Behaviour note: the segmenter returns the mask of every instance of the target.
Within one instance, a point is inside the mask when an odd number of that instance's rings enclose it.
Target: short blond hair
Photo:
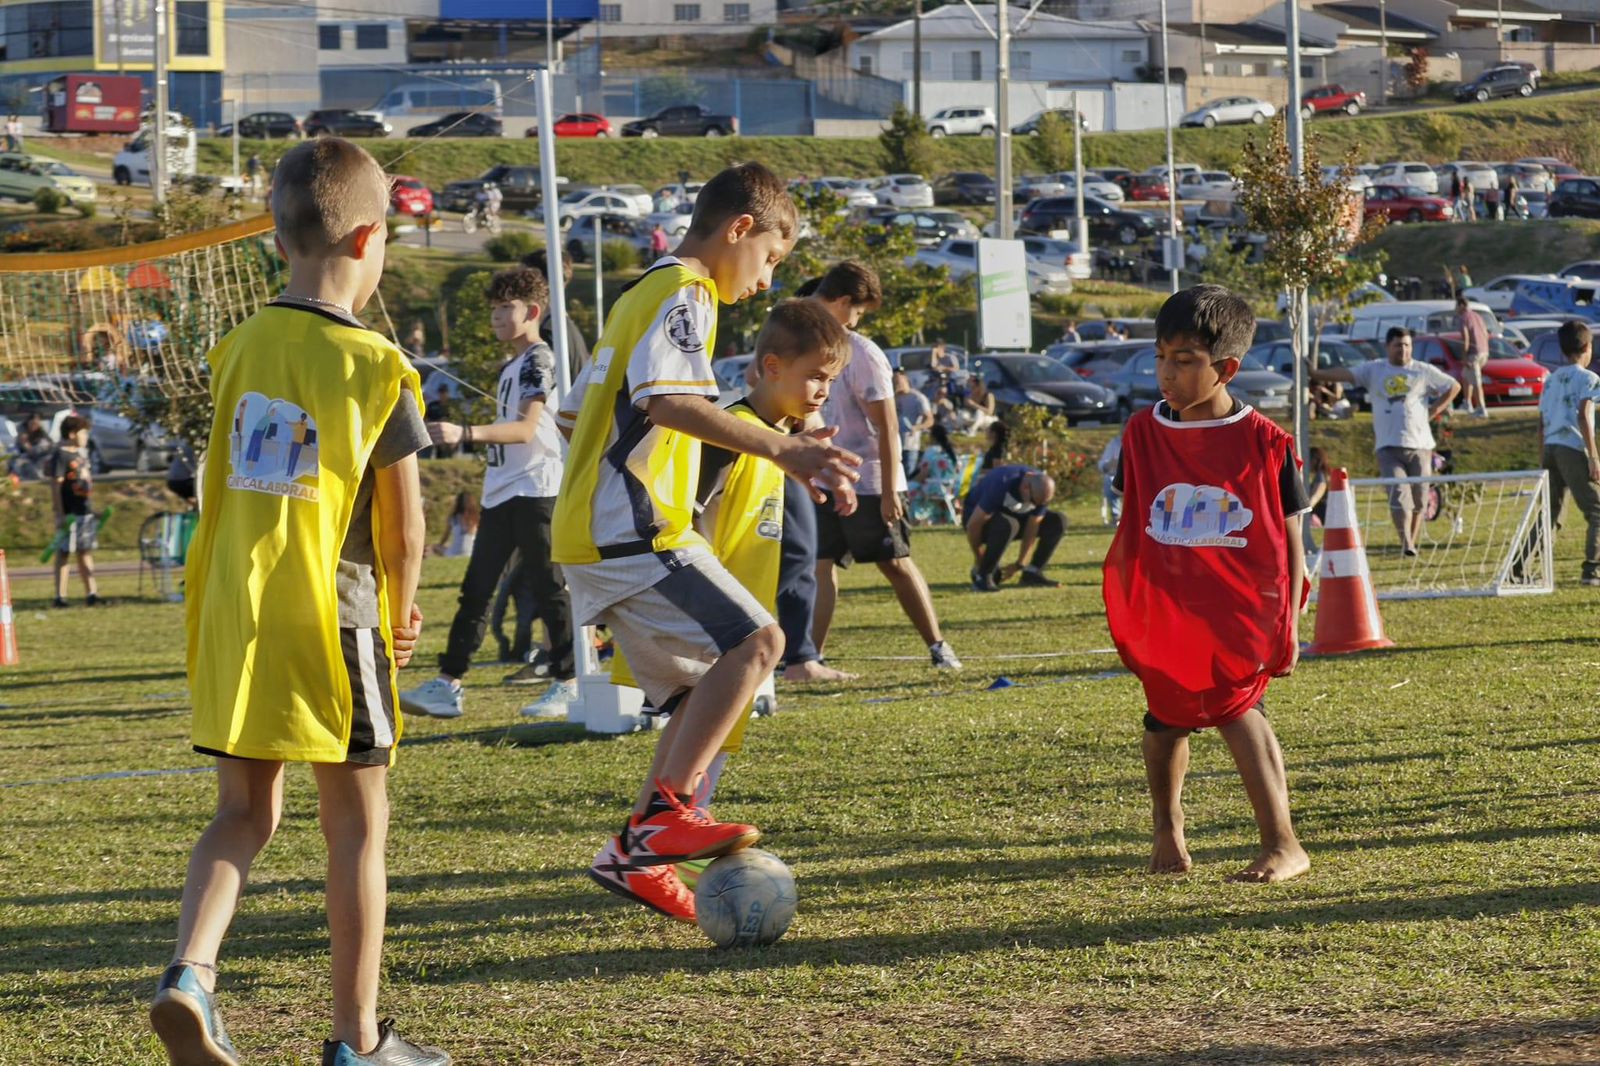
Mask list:
[[[326,254],[360,227],[385,222],[390,197],[390,181],[371,153],[343,138],[323,137],[301,143],[283,156],[275,168],[272,182],[271,207],[278,236],[287,250],[295,254],[313,256]]]

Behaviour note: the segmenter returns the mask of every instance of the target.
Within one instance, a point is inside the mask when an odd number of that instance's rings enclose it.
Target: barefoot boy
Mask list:
[[[445,1052],[412,1044],[376,1016],[385,910],[386,779],[400,731],[394,671],[409,661],[422,619],[413,605],[425,543],[415,453],[429,443],[420,414],[420,381],[398,349],[355,318],[377,287],[383,269],[388,180],[368,152],[338,138],[323,138],[294,147],[276,167],[272,202],[278,245],[290,264],[290,282],[281,296],[228,334],[208,356],[215,407],[201,516],[190,554],[188,581],[188,665],[195,750],[217,757],[218,810],[191,853],[175,951],[149,1014],[173,1064],[232,1064],[238,1061],[213,1003],[218,953],[253,861],[270,840],[280,817],[285,761],[312,763],[329,857],[326,895],[331,939],[333,1004],[332,1037],[322,1045],[322,1066],[445,1066]]]
[[[753,844],[760,836],[755,826],[716,822],[691,802],[705,771],[781,654],[783,637],[768,611],[717,561],[692,523],[703,441],[731,452],[761,456],[800,480],[849,478],[858,458],[828,443],[829,430],[787,436],[716,407],[719,390],[711,369],[718,301],[733,303],[770,288],[772,271],[792,247],[798,222],[784,183],[759,163],[725,169],[702,188],[688,233],[673,256],[665,257],[631,286],[608,316],[606,331],[559,413],[572,441],[554,521],[554,560],[564,567],[577,620],[606,623],[651,704],[671,716],[631,815],[597,857],[590,873],[610,889],[665,913],[684,912],[683,888],[671,866],[687,859],[715,857]]]
[[[1125,665],[1141,679],[1147,699],[1143,750],[1154,807],[1155,835],[1151,872],[1180,873],[1190,869],[1181,800],[1190,732],[1215,726],[1229,746],[1249,798],[1261,837],[1261,854],[1232,879],[1263,883],[1304,874],[1310,863],[1292,828],[1282,754],[1263,710],[1268,679],[1292,673],[1298,658],[1298,615],[1305,582],[1299,515],[1308,508],[1290,436],[1263,416],[1235,400],[1226,389],[1253,337],[1256,319],[1247,303],[1220,286],[1202,285],[1177,293],[1165,303],[1156,320],[1158,381],[1164,401],[1128,420],[1116,483],[1125,498],[1121,521],[1105,565],[1103,588],[1110,629]]]

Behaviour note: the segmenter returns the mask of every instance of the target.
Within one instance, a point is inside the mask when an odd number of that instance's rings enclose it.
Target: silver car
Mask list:
[[[1218,125],[1234,123],[1253,123],[1259,125],[1276,114],[1276,106],[1267,101],[1248,97],[1231,97],[1210,102],[1183,115],[1179,125],[1212,128]]]

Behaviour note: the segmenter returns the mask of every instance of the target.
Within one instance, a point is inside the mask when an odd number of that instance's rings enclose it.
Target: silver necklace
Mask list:
[[[337,302],[310,296],[301,296],[283,293],[277,299],[311,304],[335,309],[351,317],[355,317],[352,310],[348,307]]]

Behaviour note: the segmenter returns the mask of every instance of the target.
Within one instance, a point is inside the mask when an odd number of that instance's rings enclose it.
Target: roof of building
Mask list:
[[[1138,22],[1133,20],[1110,20],[1087,22],[1039,12],[1034,13],[1019,33],[1017,28],[1028,14],[1027,8],[1008,4],[1009,19],[1015,40],[1062,39],[1145,39],[1148,31]],[[991,30],[995,22],[997,4],[974,4],[973,8],[982,18],[982,23],[964,3],[952,3],[924,13],[921,20],[921,33],[924,41],[943,39],[992,39]],[[913,20],[906,19],[864,36],[863,40],[908,39],[913,35]]]
[[[1422,34],[1430,38],[1437,37],[1438,30],[1421,22],[1390,11],[1384,19],[1378,6],[1359,3],[1336,3],[1320,5],[1316,8],[1318,12],[1346,23],[1354,31],[1364,33],[1381,31],[1385,20],[1390,34],[1398,33],[1407,35]]]
[[[1207,23],[1202,27],[1197,24],[1171,24],[1170,29],[1196,38],[1203,32],[1206,41],[1214,46],[1254,49],[1286,48],[1286,34],[1282,29],[1253,22],[1230,24]],[[1302,53],[1320,55],[1330,50],[1324,42],[1312,39],[1301,34]]]

